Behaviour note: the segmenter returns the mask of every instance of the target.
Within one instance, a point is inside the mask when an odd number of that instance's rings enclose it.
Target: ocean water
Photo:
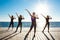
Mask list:
[[[50,22],[50,27],[60,27],[60,22]],[[8,27],[10,23],[11,22],[0,22],[0,27]],[[31,26],[31,22],[22,22],[22,26],[25,27],[30,27]],[[14,27],[17,27],[18,23],[16,22],[14,22]]]

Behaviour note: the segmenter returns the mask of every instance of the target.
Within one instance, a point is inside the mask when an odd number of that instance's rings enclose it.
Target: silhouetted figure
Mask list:
[[[9,29],[12,25],[12,30],[14,26],[13,20],[17,18],[14,18],[13,14],[11,17],[9,14],[8,14],[11,20],[10,24],[8,28],[9,31]]]
[[[36,16],[34,11],[32,15],[31,14],[26,8],[27,13],[28,12],[31,17],[31,21],[32,21],[30,29],[26,35],[24,39],[25,40],[26,40],[27,37],[31,31],[34,26],[34,36],[35,38],[36,28],[36,19],[40,19],[37,17]]]
[[[45,28],[48,27],[48,31],[49,33],[49,28],[50,22],[49,24],[49,19],[53,19],[49,17],[51,16],[47,15],[47,16],[46,18],[43,14],[42,16],[45,18],[46,22],[45,26],[42,32],[44,32]]]
[[[19,25],[20,27],[20,34],[22,30],[22,21],[21,23],[22,19],[23,19],[25,18],[21,16],[23,15],[18,16],[17,12],[16,14],[18,18],[18,24],[15,32],[17,32]]]

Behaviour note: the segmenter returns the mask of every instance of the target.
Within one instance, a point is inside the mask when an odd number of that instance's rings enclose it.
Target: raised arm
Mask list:
[[[46,17],[45,16],[41,14],[45,19]]]
[[[12,17],[8,14],[8,15],[10,18]]]
[[[17,17],[18,17],[17,11],[16,13]]]
[[[29,14],[31,17],[31,13],[26,9],[25,9]]]
[[[15,16],[14,19],[16,19]]]

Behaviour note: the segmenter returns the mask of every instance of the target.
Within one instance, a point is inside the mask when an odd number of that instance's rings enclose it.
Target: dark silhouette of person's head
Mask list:
[[[33,15],[35,15],[35,12],[33,12]]]
[[[49,18],[49,15],[47,15],[47,18]]]
[[[22,15],[20,15],[20,18],[22,18]]]
[[[13,18],[13,14],[11,17]]]

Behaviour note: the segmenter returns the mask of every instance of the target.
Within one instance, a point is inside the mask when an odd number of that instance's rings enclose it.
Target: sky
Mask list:
[[[13,21],[19,21],[17,20],[16,12],[17,12],[19,16],[20,14],[24,16],[25,19],[22,21],[31,21],[30,18],[30,16],[25,9],[28,9],[32,14],[32,12],[36,12],[37,16],[38,14],[39,20],[38,21],[44,20],[44,18],[40,15],[43,14],[44,16],[49,15],[52,17],[52,20],[49,21],[60,21],[60,0],[0,0],[0,21],[10,21],[10,19],[8,15],[8,14],[13,15],[14,15],[15,18],[16,16],[16,19]]]

